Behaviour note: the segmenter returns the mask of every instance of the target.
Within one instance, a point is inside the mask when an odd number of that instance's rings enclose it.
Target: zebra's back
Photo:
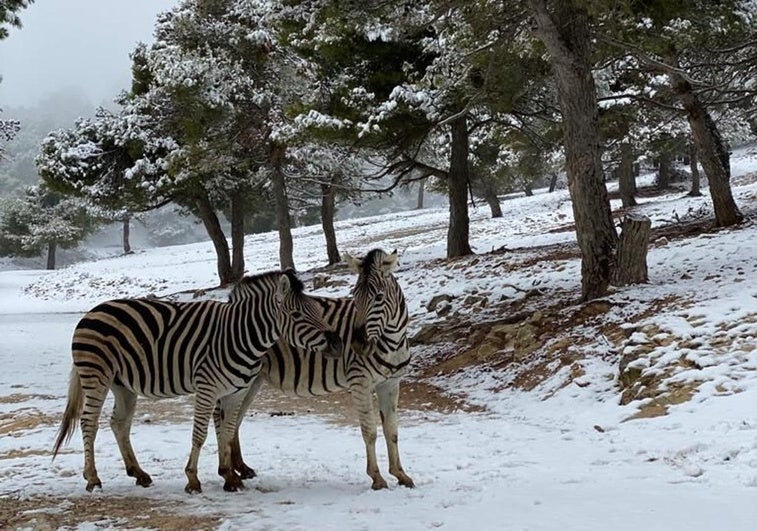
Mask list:
[[[217,338],[216,331],[228,305],[212,301],[188,303],[176,303],[151,299],[122,299],[102,303],[91,310],[80,320],[75,330],[72,345],[74,364],[84,376],[97,377],[106,380],[110,377],[117,383],[141,395],[151,397],[170,397],[194,392],[194,377],[198,365],[211,346],[211,341]]]

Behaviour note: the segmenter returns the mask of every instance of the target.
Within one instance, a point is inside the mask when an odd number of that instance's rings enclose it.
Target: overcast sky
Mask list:
[[[129,55],[138,41],[151,41],[155,18],[158,13],[171,8],[178,0],[37,0],[30,7],[20,12],[23,29],[10,29],[10,36],[0,42],[0,108],[21,105],[32,105],[45,96],[62,89],[79,88],[95,105],[113,99],[121,89],[129,88],[131,77]]]

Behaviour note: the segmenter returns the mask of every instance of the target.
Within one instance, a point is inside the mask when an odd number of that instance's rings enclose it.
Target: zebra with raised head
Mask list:
[[[231,395],[246,393],[251,381],[260,370],[261,357],[280,337],[302,348],[338,355],[343,351],[340,337],[323,321],[321,306],[303,293],[303,284],[292,271],[261,274],[244,278],[233,289],[228,302],[209,301],[173,302],[151,299],[124,299],[105,302],[90,310],[77,324],[72,341],[73,366],[66,409],[53,451],[53,459],[64,441],[71,438],[77,419],[81,419],[85,461],[84,475],[88,491],[102,486],[95,467],[94,444],[103,403],[110,389],[116,401],[110,423],[129,476],[135,477],[138,485],[149,486],[153,480],[139,465],[130,442],[130,428],[138,395],[155,398],[195,394],[194,418],[191,452],[185,470],[188,480],[185,490],[190,493],[202,491],[197,471],[200,450],[206,438],[209,419],[217,401],[226,402]],[[242,483],[231,467],[230,442],[237,425],[237,409],[229,409],[219,430],[219,457],[225,479],[224,490],[237,490]]]
[[[388,254],[379,249],[371,250],[362,260],[345,255],[344,260],[358,276],[352,298],[312,297],[322,308],[325,322],[334,327],[346,347],[343,357],[332,359],[310,349],[295,346],[283,338],[277,342],[263,359],[260,376],[253,382],[240,407],[239,422],[264,381],[290,395],[315,396],[348,389],[357,412],[366,449],[367,469],[374,490],[388,487],[379,470],[375,447],[377,435],[373,393],[377,395],[381,421],[388,451],[389,471],[403,486],[414,487],[413,481],[402,468],[398,447],[397,408],[400,378],[406,372],[410,359],[407,336],[408,310],[402,290],[393,274],[398,264],[397,251]],[[234,467],[244,479],[255,477],[255,471],[244,463],[241,453],[238,429],[231,443],[232,461]],[[226,413],[224,404],[219,404],[214,414],[217,425]]]

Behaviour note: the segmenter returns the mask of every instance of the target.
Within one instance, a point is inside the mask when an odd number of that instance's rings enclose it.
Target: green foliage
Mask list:
[[[0,0],[0,41],[8,36],[8,26],[21,28],[22,24],[17,12],[29,6],[35,0]]]
[[[63,248],[73,248],[97,228],[97,222],[82,204],[40,187],[30,187],[22,198],[6,200],[0,206],[3,210],[0,214],[0,256],[34,257],[39,256],[48,245],[52,243]]]

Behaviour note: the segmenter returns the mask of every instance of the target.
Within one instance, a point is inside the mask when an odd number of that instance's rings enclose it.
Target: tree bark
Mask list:
[[[492,218],[501,218],[503,215],[500,202],[495,189],[488,178],[481,178],[482,182],[484,194],[484,198],[490,209]]]
[[[131,253],[130,236],[130,216],[126,215],[122,220],[123,229],[122,232],[122,241],[123,251],[125,255]]]
[[[551,174],[551,175],[548,192],[552,194],[555,190],[557,185],[558,178],[558,174],[559,173],[555,172]]]
[[[293,240],[291,230],[291,222],[288,199],[286,189],[285,176],[282,168],[286,151],[286,146],[276,144],[272,149],[271,155],[272,177],[272,181],[279,238],[280,243],[279,247],[280,265],[282,269],[294,268],[293,249]]]
[[[666,189],[670,187],[671,167],[672,161],[670,151],[664,146],[659,154],[659,166],[657,180],[657,186],[662,189]]]
[[[232,251],[231,272],[235,281],[241,279],[244,274],[245,265],[244,252],[244,213],[244,199],[240,191],[232,194],[230,202],[231,220],[231,235]]]
[[[333,185],[324,183],[321,186],[322,193],[321,210],[321,216],[322,226],[326,243],[327,256],[329,265],[337,264],[342,260],[339,253],[334,225],[335,209],[335,191]]]
[[[680,74],[674,72],[669,74],[674,89],[686,111],[697,153],[708,180],[717,226],[730,226],[740,223],[743,217],[734,200],[730,184],[730,158],[728,150],[717,127],[709,113],[693,90],[691,84]]]
[[[48,242],[47,258],[46,265],[46,270],[54,270],[56,266],[56,252],[57,246],[56,242]]]
[[[694,143],[689,143],[689,156],[691,176],[691,188],[688,195],[697,197],[702,195],[700,187],[701,183],[700,175],[698,165],[698,160],[696,151],[696,147]]]
[[[578,3],[564,0],[549,3],[555,8],[550,13],[547,0],[528,0],[536,23],[535,33],[545,44],[555,76],[560,107],[563,119],[564,143],[566,154],[566,169],[578,241],[582,256],[582,300],[589,300],[606,295],[614,262],[614,248],[617,241],[617,234],[613,223],[600,155],[600,145],[596,89],[592,75],[591,44],[587,10]]]
[[[219,220],[207,196],[203,195],[196,199],[196,204],[198,211],[198,215],[203,223],[215,249],[217,260],[217,270],[221,287],[235,281],[231,265],[228,242],[220,224]]]
[[[421,179],[417,182],[419,183],[416,208],[419,210],[424,208],[424,198],[425,190],[426,178]]]
[[[450,214],[447,242],[447,258],[453,258],[473,254],[469,244],[469,221],[467,197],[469,181],[468,161],[469,147],[469,141],[467,127],[467,116],[463,114],[451,122],[451,146],[450,167],[448,175],[448,191]]]
[[[631,284],[644,283],[648,281],[648,273],[646,261],[649,237],[651,229],[651,220],[644,216],[628,216],[623,221],[618,247],[616,266],[613,273],[613,285],[622,286]]]
[[[619,191],[623,207],[628,208],[637,204],[634,196],[635,188],[635,178],[633,168],[633,155],[631,143],[625,142],[621,144],[620,151],[621,158],[619,170]]]

